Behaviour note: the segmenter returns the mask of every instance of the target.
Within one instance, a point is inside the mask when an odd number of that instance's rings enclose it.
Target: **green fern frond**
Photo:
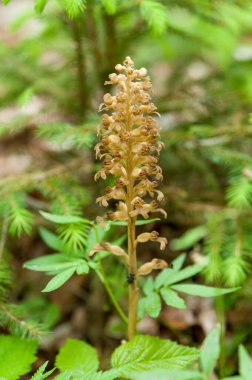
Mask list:
[[[6,301],[6,298],[7,300],[9,293],[10,288],[11,290],[12,280],[11,273],[9,265],[5,258],[2,257],[1,261],[0,262],[0,303]]]
[[[62,241],[64,245],[67,249],[69,251],[77,252],[83,250],[87,242],[87,239],[89,230],[89,226],[86,225],[82,223],[71,223],[69,224],[65,224],[57,228],[59,235],[60,240]]]
[[[13,209],[12,209],[9,216],[10,220],[9,230],[11,234],[16,235],[19,237],[21,236],[23,232],[27,233],[29,235],[31,232],[34,219],[33,214],[29,211],[23,208],[15,208]]]
[[[77,179],[72,176],[68,176],[67,178],[51,178],[47,181],[45,181],[41,190],[45,196],[51,200],[50,211],[54,214],[77,215],[81,213],[82,206],[86,204],[90,200],[90,196],[88,192],[85,188],[78,186]]]
[[[155,0],[143,0],[140,4],[140,11],[143,18],[148,24],[150,28],[156,35],[160,35],[164,33],[167,28],[168,23],[167,14],[167,8],[161,3]]]
[[[85,146],[91,147],[94,141],[95,136],[94,131],[97,124],[97,119],[94,117],[91,118],[84,123],[86,124],[78,125],[74,125],[66,123],[59,123],[41,124],[38,126],[37,133],[38,136],[44,138],[49,138],[51,142],[56,142],[60,144],[62,148],[69,150],[73,147],[81,148]]]
[[[232,178],[231,183],[227,190],[227,198],[228,202],[231,207],[235,207],[239,209],[246,209],[251,207],[252,205],[252,179],[240,173]]]
[[[201,150],[204,155],[211,161],[215,163],[220,165],[224,165],[230,167],[234,167],[234,165],[247,165],[252,164],[252,157],[246,153],[240,152],[220,146],[206,147],[204,146]]]
[[[64,0],[64,5],[67,13],[70,18],[75,18],[78,16],[85,10],[86,6],[86,0]]]
[[[203,248],[205,255],[209,257],[209,261],[204,271],[205,274],[208,281],[213,282],[221,278],[222,268],[222,261],[221,254],[224,236],[225,231],[223,221],[221,216],[212,216],[208,223],[208,235],[204,243],[204,248]]]
[[[48,378],[55,370],[56,369],[53,369],[49,371],[45,372],[46,368],[48,364],[48,361],[41,365],[36,372],[32,377],[30,380],[43,380]]]
[[[25,319],[23,308],[19,306],[11,304],[0,304],[0,326],[7,328],[9,332],[13,335],[19,336],[25,338],[39,338],[45,334],[45,330],[42,324],[36,322],[36,321]]]
[[[230,286],[228,287],[238,286],[242,285],[246,279],[248,274],[250,270],[250,265],[247,261],[245,257],[241,256],[234,256],[226,259],[223,264],[223,272],[225,285]]]

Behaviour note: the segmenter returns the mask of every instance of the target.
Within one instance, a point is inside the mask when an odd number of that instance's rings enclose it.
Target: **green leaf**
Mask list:
[[[177,270],[175,271],[179,271],[182,267],[184,263],[186,258],[186,254],[184,253],[180,255],[170,263],[172,264],[172,269]]]
[[[163,269],[157,276],[155,280],[155,289],[159,289],[161,287],[165,285],[166,281],[167,279],[167,282],[169,278],[175,274],[173,273],[177,273],[174,269],[168,268],[167,269]]]
[[[86,0],[64,0],[65,8],[69,17],[72,18],[72,19],[77,17],[81,13],[85,10],[86,6]]]
[[[194,348],[179,345],[176,343],[169,340],[163,340],[157,337],[146,336],[142,335],[138,335],[129,342],[118,347],[113,354],[111,362],[113,368],[117,369],[119,376],[129,378],[136,376],[140,373],[161,369],[177,369],[184,368],[198,358],[198,350]]]
[[[43,380],[45,379],[55,371],[55,368],[51,370],[46,372],[46,373],[44,372],[48,364],[48,361],[47,361],[42,365],[41,365],[34,375],[32,377],[30,380]]]
[[[137,220],[136,222],[136,226],[140,226],[145,225],[152,223],[156,221],[160,221],[162,219],[158,218],[152,218],[154,219],[141,220]],[[116,221],[111,223],[112,226],[127,226],[128,224],[127,222],[121,221]]]
[[[188,249],[192,247],[200,240],[206,236],[207,232],[207,228],[204,226],[199,226],[189,230],[183,235],[180,238],[172,240],[171,245],[172,249],[175,250],[181,250]]]
[[[31,270],[38,271],[46,272],[54,274],[61,272],[66,269],[75,268],[76,270],[80,267],[87,268],[87,274],[88,270],[88,266],[85,260],[73,257],[68,256],[65,254],[51,254],[43,256],[25,262],[24,267]]]
[[[87,375],[87,374],[96,372],[98,370],[99,364],[97,353],[95,349],[91,346],[85,342],[79,340],[73,339],[68,339],[60,350],[56,358],[56,366],[61,372],[69,370],[70,371],[76,371],[83,375]]]
[[[74,273],[75,272],[75,268],[70,268],[66,270],[65,270],[54,277],[53,277],[42,291],[43,292],[50,292],[59,288],[65,283],[69,280]]]
[[[161,309],[161,301],[160,296],[156,293],[152,292],[154,293],[150,293],[145,299],[145,312],[153,318],[157,318],[160,313]]]
[[[179,285],[174,285],[173,284],[172,289],[188,294],[196,296],[205,297],[215,297],[233,292],[240,289],[240,287],[231,288],[225,289],[206,286],[202,285],[190,284],[177,284]]]
[[[36,359],[36,353],[38,345],[36,341],[24,339],[17,337],[4,335],[0,335],[0,376],[4,377],[9,380],[17,380],[23,375],[30,371],[31,365]]]
[[[6,5],[11,1],[9,0],[2,0],[2,2],[5,6]]]
[[[86,219],[82,218],[78,216],[68,215],[63,215],[53,214],[42,211],[40,211],[40,214],[46,219],[52,222],[59,224],[67,224],[78,223],[91,224],[92,226],[92,222]]]
[[[100,222],[99,224],[95,224],[90,230],[88,236],[86,240],[86,250],[87,254],[92,250],[96,242],[97,243],[98,243],[104,240],[106,232],[104,228],[103,229]]]
[[[57,235],[55,234],[43,227],[42,226],[39,230],[40,235],[45,243],[47,244],[47,246],[57,251],[61,251],[63,248],[62,243]]]
[[[82,260],[81,261],[78,266],[76,270],[76,272],[78,275],[87,274],[89,271],[89,267],[86,261]]]
[[[35,11],[38,13],[42,13],[47,3],[47,0],[35,0]]]
[[[179,282],[195,275],[202,271],[204,267],[205,266],[196,264],[197,265],[192,265],[185,268],[177,272],[178,271],[172,270],[168,270],[171,268],[168,268],[164,270],[157,276],[155,285],[158,289],[161,286],[166,286]]]
[[[151,292],[153,293],[148,294],[148,296],[140,299],[138,306],[138,315],[140,319],[143,318],[144,314],[146,313],[152,317],[153,318],[157,318],[160,313],[161,309],[161,301],[160,297],[157,293]]]
[[[143,290],[146,296],[148,296],[148,294],[153,292],[154,288],[154,282],[153,278],[149,276],[145,282],[144,283]]]
[[[243,345],[240,345],[239,350],[239,372],[242,377],[242,380],[251,380],[252,368],[252,360],[249,355],[247,351]]]
[[[171,289],[167,288],[161,288],[160,292],[162,297],[167,305],[175,308],[182,309],[186,309],[186,305],[184,300],[180,297],[179,297],[177,293]]]
[[[219,357],[220,351],[220,327],[219,325],[209,333],[205,339],[203,343],[202,347],[200,351],[200,361],[203,371],[208,378],[212,373],[217,363]]]

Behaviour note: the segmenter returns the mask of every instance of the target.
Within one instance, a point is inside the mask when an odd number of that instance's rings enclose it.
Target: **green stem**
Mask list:
[[[103,283],[108,294],[119,315],[120,315],[123,321],[127,324],[128,324],[128,319],[121,307],[117,301],[107,280],[106,276],[102,263],[100,256],[99,254],[99,263],[101,271],[97,270],[97,273],[102,283]]]
[[[100,271],[98,270],[96,271],[98,275],[99,278],[104,285],[107,292],[110,298],[118,313],[121,317],[123,321],[127,324],[128,324],[128,319],[127,317],[120,306],[115,297],[108,282],[104,269],[101,258],[100,253],[98,253],[98,259],[100,267]],[[97,243],[98,242],[100,241],[99,234],[97,228],[97,227],[94,223],[93,226],[95,231]]]
[[[221,327],[220,336],[220,360],[219,358],[220,371],[219,369],[220,378],[223,378],[225,375],[225,366],[226,358],[225,339],[225,323],[226,325],[225,316],[225,311],[224,300],[223,296],[219,296],[216,300],[217,317]]]

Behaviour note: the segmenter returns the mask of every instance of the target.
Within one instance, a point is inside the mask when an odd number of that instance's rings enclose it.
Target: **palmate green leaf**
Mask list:
[[[153,219],[141,220],[137,220],[136,222],[136,226],[140,226],[145,225],[152,223],[156,221],[160,221],[160,218],[151,218]],[[128,224],[127,222],[121,221],[117,221],[109,223],[113,226],[127,226]]]
[[[190,284],[179,284],[177,285],[172,285],[171,288],[177,291],[185,293],[191,295],[203,297],[215,297],[230,293],[236,291],[240,289],[240,287],[230,288],[225,289],[206,286],[202,285]]]
[[[44,256],[39,257],[28,261],[24,264],[24,267],[31,270],[46,272],[50,274],[56,274],[60,273],[64,270],[69,269],[74,269],[83,273],[88,273],[89,269],[87,262],[83,259],[80,259],[75,257],[71,257],[61,253],[59,254],[52,254]]]
[[[204,268],[204,267],[205,266],[196,264],[187,267],[179,271],[176,271],[173,269],[168,268],[162,271],[157,277],[155,283],[155,288],[157,289],[161,287],[162,286],[166,286],[179,282],[195,275],[201,272]]]
[[[182,309],[186,309],[186,305],[184,300],[180,297],[179,297],[177,293],[171,289],[167,288],[161,288],[160,292],[163,299],[167,305],[175,308]]]
[[[17,380],[23,375],[30,371],[31,365],[36,359],[36,353],[38,345],[36,341],[26,339],[22,339],[17,337],[12,336],[0,335],[0,377],[3,377],[9,380]]]
[[[143,290],[146,296],[154,291],[154,282],[153,278],[149,276],[144,283],[143,288]]]
[[[35,11],[38,13],[42,13],[47,3],[47,0],[35,0],[35,5],[34,3]]]
[[[48,361],[47,361],[42,365],[41,365],[34,375],[32,377],[30,380],[43,380],[45,379],[55,371],[55,369],[53,369],[49,371],[45,372],[45,370],[48,364]]]
[[[86,6],[86,0],[64,0],[64,3],[66,11],[69,17],[73,19],[74,18],[75,18],[79,15],[85,10]]]
[[[244,346],[242,344],[239,348],[239,372],[242,378],[242,380],[251,380],[252,370],[252,360],[249,355]]]
[[[219,357],[220,351],[220,327],[219,325],[209,333],[205,339],[203,343],[202,347],[200,351],[200,361],[203,372],[205,373],[207,378],[211,375],[217,363]]]
[[[177,270],[175,271],[179,271],[182,267],[184,263],[186,258],[186,254],[184,253],[180,255],[170,263],[172,264],[172,269]]]
[[[39,230],[40,235],[45,243],[47,244],[47,246],[57,251],[61,251],[63,250],[63,246],[61,241],[58,236],[50,231],[43,227],[42,226]]]
[[[94,373],[98,370],[99,364],[98,356],[96,350],[91,346],[85,342],[79,340],[73,339],[67,339],[65,343],[59,352],[56,358],[56,366],[61,372],[66,371],[75,371],[82,375],[86,375],[90,373]]]
[[[112,356],[111,363],[113,368],[118,370],[118,376],[129,378],[136,376],[140,373],[147,372],[152,370],[177,369],[184,368],[198,358],[199,353],[197,349],[179,345],[176,343],[169,340],[163,340],[157,337],[146,336],[142,335],[138,335],[127,343],[122,345],[116,349]]]
[[[70,268],[61,272],[51,279],[44,289],[43,288],[42,292],[50,292],[59,288],[68,281],[75,272],[76,269],[74,268]]]
[[[57,224],[65,224],[80,223],[92,225],[93,223],[87,219],[78,216],[68,215],[64,215],[52,214],[44,211],[40,211],[40,213],[43,217],[49,221],[53,222]]]
[[[157,293],[151,292],[153,293],[148,294],[148,296],[141,299],[140,299],[139,303],[139,307],[138,314],[141,319],[145,313],[146,313],[152,317],[153,318],[157,318],[160,313],[162,305],[161,306],[161,301],[160,297]]]
[[[99,224],[95,224],[90,230],[86,241],[86,250],[87,254],[92,250],[96,242],[97,243],[98,243],[105,240],[104,239],[106,234],[106,231],[103,227],[102,229],[101,223],[97,223]]]

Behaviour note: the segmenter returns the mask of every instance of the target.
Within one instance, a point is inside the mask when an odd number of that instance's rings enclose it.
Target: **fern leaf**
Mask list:
[[[166,8],[163,4],[155,0],[143,0],[140,4],[140,11],[142,16],[144,20],[146,20],[150,28],[156,35],[160,35],[164,33],[166,29],[168,24]]]
[[[55,369],[53,369],[45,373],[46,372],[44,372],[48,364],[48,361],[46,362],[42,365],[40,366],[36,372],[32,377],[30,380],[43,380],[45,379],[55,371]]]
[[[66,11],[69,17],[73,19],[80,15],[85,9],[86,5],[86,0],[64,0],[64,3]]]
[[[26,320],[22,307],[16,305],[10,304],[0,304],[0,325],[6,328],[14,335],[19,336],[23,338],[39,338],[46,333],[42,325],[32,320]]]
[[[10,217],[10,221],[9,230],[11,234],[16,235],[19,237],[21,236],[23,232],[25,232],[29,235],[31,232],[33,221],[34,219],[32,213],[27,210],[23,208],[18,207],[12,209],[9,216]]]
[[[244,175],[238,175],[232,178],[231,184],[228,189],[227,192],[227,199],[230,206],[242,209],[250,208],[252,204],[252,182],[250,178]]]
[[[2,258],[0,262],[0,301],[1,303],[5,301],[6,301],[7,297],[8,297],[12,282],[11,273],[9,265],[5,258],[4,259]]]
[[[242,256],[235,256],[227,258],[224,262],[223,267],[224,280],[226,285],[230,287],[237,286],[243,284],[247,277],[247,275],[250,269],[250,266],[246,259]]]

